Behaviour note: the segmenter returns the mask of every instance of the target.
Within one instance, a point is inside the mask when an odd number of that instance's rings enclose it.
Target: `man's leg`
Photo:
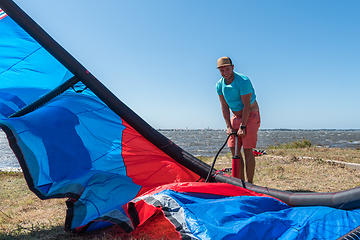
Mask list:
[[[253,149],[244,149],[246,172],[247,178],[247,182],[252,183],[253,181],[254,174],[255,170],[255,157],[253,153]]]
[[[255,112],[251,112],[246,126],[246,135],[243,139],[244,152],[245,162],[245,166],[246,170],[247,180],[249,183],[253,183],[253,181],[255,170],[255,157],[253,153],[253,148],[257,147],[256,146],[257,140],[257,133],[259,129],[260,125],[260,115],[258,111],[253,111]]]

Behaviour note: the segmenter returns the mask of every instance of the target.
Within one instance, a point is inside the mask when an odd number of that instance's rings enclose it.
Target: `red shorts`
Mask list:
[[[259,111],[251,111],[249,117],[246,127],[246,133],[245,137],[238,137],[238,147],[244,146],[242,147],[245,149],[251,149],[256,148],[257,140],[257,133],[260,126],[260,115]],[[242,121],[242,117],[236,117],[234,114],[231,119],[231,124],[234,130],[238,130]],[[234,135],[229,138],[228,143],[228,147],[235,147],[235,137]]]

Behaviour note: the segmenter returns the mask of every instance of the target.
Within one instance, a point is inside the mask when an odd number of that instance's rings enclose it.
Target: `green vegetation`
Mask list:
[[[302,139],[304,140],[298,140],[293,142],[281,144],[278,143],[274,145],[269,146],[269,149],[293,149],[304,148],[308,148],[313,146],[310,140]]]

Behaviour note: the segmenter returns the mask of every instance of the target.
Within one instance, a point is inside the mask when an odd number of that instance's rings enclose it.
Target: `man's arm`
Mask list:
[[[251,107],[251,97],[252,93],[248,93],[250,94],[240,96],[242,97],[241,98],[241,99],[244,105],[244,107],[242,111],[242,121],[241,125],[242,125],[246,126],[249,118]],[[241,136],[245,136],[246,134],[246,129],[243,129],[239,128],[238,135]]]
[[[233,130],[230,120],[230,110],[228,104],[227,104],[223,95],[219,95],[219,101],[220,99],[222,113],[226,124],[227,130],[227,134],[234,132],[234,128]]]

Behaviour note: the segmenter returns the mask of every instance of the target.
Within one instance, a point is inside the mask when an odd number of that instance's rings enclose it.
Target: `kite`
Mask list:
[[[314,239],[334,239],[357,235],[357,228],[360,224],[360,189],[356,188],[336,193],[294,193],[253,185],[216,170],[187,152],[155,130],[120,100],[72,56],[55,41],[11,0],[0,0],[0,127],[6,133],[9,143],[19,162],[30,190],[41,199],[68,198],[65,230],[76,233],[94,230],[117,224],[129,233],[157,212],[163,213],[183,239]],[[210,172],[210,182],[204,181]]]

